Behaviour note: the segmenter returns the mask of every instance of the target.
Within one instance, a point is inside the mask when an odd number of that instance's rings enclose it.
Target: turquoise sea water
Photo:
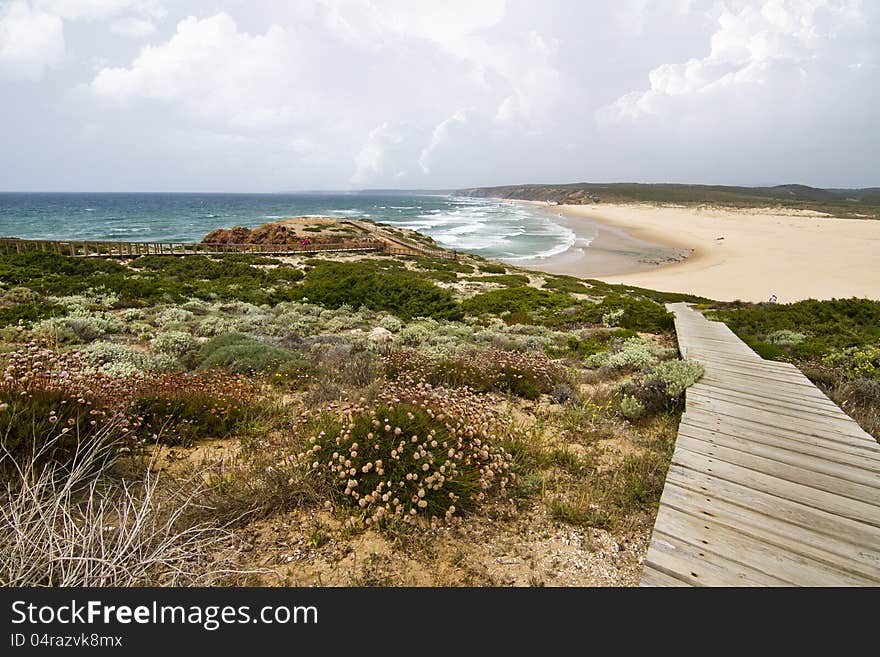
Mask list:
[[[298,216],[364,217],[418,231],[433,238],[444,247],[510,261],[547,257],[560,253],[575,245],[586,246],[590,240],[553,221],[557,216],[552,208],[446,195],[379,194],[370,193],[300,194],[28,193],[0,193],[0,236],[25,238],[138,241],[198,241],[211,230],[239,225],[251,227],[282,218]]]

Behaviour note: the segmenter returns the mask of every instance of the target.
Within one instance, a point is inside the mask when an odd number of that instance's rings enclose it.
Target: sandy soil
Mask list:
[[[598,222],[611,242],[601,242],[602,229],[591,246],[579,252],[573,250],[554,258],[524,264],[530,268],[661,290],[696,294],[719,300],[765,301],[774,293],[781,303],[809,298],[822,299],[852,297],[880,298],[880,221],[833,218],[810,212],[788,212],[772,208],[740,210],[728,208],[601,204],[596,206],[556,206],[576,232],[595,233]],[[632,246],[633,240],[665,246],[691,256],[678,262],[647,264],[629,255],[630,269],[622,270],[628,255],[618,252],[610,260],[606,251],[614,251],[614,230],[625,233],[624,243]]]

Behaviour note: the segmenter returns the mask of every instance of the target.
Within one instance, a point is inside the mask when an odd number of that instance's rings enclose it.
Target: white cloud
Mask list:
[[[751,98],[766,100],[777,90],[780,101],[788,93],[809,87],[823,66],[840,64],[839,58],[853,46],[846,36],[864,36],[864,18],[857,0],[771,0],[757,4],[742,4],[737,9],[721,4],[717,18],[717,28],[711,38],[709,55],[684,62],[660,65],[649,72],[649,90],[628,92],[597,112],[597,116],[603,124],[636,120],[648,116],[665,116],[671,111],[699,111],[716,107],[719,100],[737,105],[751,104]]]
[[[239,31],[236,23],[229,15],[223,13],[201,20],[191,17],[180,22],[173,37],[166,44],[145,47],[128,68],[102,68],[90,85],[95,97],[121,106],[137,99],[148,99],[177,104],[192,118],[247,129],[267,128],[288,123],[296,112],[287,93],[296,65],[290,58],[289,35],[280,26],[271,26],[263,35],[252,35]]]
[[[165,10],[158,0],[12,0],[0,5],[0,75],[7,77],[40,80],[48,69],[57,67],[64,61],[67,54],[64,27],[65,21],[102,21],[120,17],[111,24],[111,30],[122,35],[132,37],[144,37],[155,31],[155,22],[165,16]]]
[[[134,38],[142,38],[153,34],[156,30],[156,25],[152,21],[141,18],[128,17],[114,21],[110,26],[111,31],[122,36]]]
[[[386,153],[388,148],[401,143],[403,139],[401,135],[390,128],[387,121],[371,130],[365,142],[354,159],[355,171],[350,180],[353,184],[360,185],[367,183],[384,173],[386,161]]]
[[[99,21],[108,19],[129,12],[145,17],[160,18],[165,15],[165,9],[158,0],[30,0],[37,9],[67,20],[78,20]]]
[[[0,138],[19,147],[25,165],[0,173],[11,184],[52,168],[65,183],[64,172],[82,160],[94,163],[94,188],[120,178],[111,162],[124,162],[131,182],[139,171],[179,187],[278,189],[361,186],[447,187],[534,180],[632,179],[748,182],[796,179],[867,182],[880,167],[877,123],[880,2],[848,0],[623,0],[614,3],[508,0],[429,2],[387,0],[0,0],[0,74],[39,81],[9,89],[11,103],[0,104]],[[46,154],[63,151],[64,164]],[[82,132],[85,122],[102,128]],[[68,135],[84,135],[74,144]]]
[[[425,174],[430,174],[432,158],[435,151],[448,141],[451,130],[455,124],[465,124],[467,121],[467,115],[471,108],[465,108],[457,111],[451,116],[443,120],[436,126],[432,132],[430,144],[421,151],[418,159],[418,163],[420,167]]]
[[[65,52],[63,25],[61,19],[54,15],[33,7],[29,3],[17,0],[0,7],[0,73],[7,77],[36,80],[42,77],[47,69],[57,66],[63,61]]]

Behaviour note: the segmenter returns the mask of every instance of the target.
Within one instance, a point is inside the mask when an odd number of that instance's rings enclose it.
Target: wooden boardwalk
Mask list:
[[[150,242],[34,240],[11,238],[0,238],[0,253],[9,254],[36,252],[46,252],[78,257],[95,257],[134,258],[146,255],[181,256],[194,255],[222,255],[234,253],[248,253],[277,256],[335,252],[370,252],[387,250],[387,243],[379,239],[367,238],[352,240],[337,244],[333,243],[312,244],[305,246],[296,243],[278,244],[220,244],[181,242]]]
[[[394,234],[385,229],[366,222],[348,221],[364,230],[366,237],[341,240],[337,243],[332,242],[303,245],[299,243],[267,244],[224,244],[162,241],[149,242],[51,240],[8,238],[0,238],[0,254],[19,254],[35,252],[45,252],[76,257],[108,257],[122,259],[132,259],[147,255],[178,256],[203,255],[213,256],[237,253],[248,253],[272,256],[290,256],[320,253],[345,253],[378,252],[390,255],[423,256],[447,260],[458,260],[458,253],[440,248],[430,248]]]
[[[880,446],[791,364],[763,360],[722,323],[709,321],[685,304],[671,304],[682,355],[705,365],[705,377],[687,391],[687,400],[642,575],[641,586],[880,586]]]

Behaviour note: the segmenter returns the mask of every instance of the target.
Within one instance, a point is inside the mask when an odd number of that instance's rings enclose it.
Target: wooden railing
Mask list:
[[[169,255],[174,256],[199,255],[215,255],[233,253],[251,253],[273,255],[285,255],[324,252],[340,252],[385,251],[386,243],[381,240],[369,238],[347,240],[336,243],[326,243],[303,245],[298,243],[286,244],[212,244],[162,241],[140,242],[46,240],[30,240],[10,238],[0,238],[0,253],[8,254],[36,252],[46,252],[78,257],[108,257],[129,258],[147,255]]]
[[[441,259],[458,260],[458,252],[445,250],[441,248],[431,248],[400,236],[370,222],[363,222],[351,220],[352,223],[372,234],[376,235],[387,243],[385,252],[390,254],[409,255],[418,254]]]
[[[458,260],[458,253],[437,248],[430,248],[382,229],[366,222],[356,224],[363,227],[371,236],[341,240],[336,242],[303,245],[297,242],[281,244],[218,244],[166,241],[134,242],[107,241],[41,240],[10,238],[0,238],[0,253],[7,254],[38,252],[46,252],[79,257],[100,257],[133,258],[145,255],[168,255],[175,256],[198,255],[216,255],[232,253],[251,253],[271,255],[294,255],[303,253],[381,251],[389,254],[410,255],[422,255],[439,259]]]

